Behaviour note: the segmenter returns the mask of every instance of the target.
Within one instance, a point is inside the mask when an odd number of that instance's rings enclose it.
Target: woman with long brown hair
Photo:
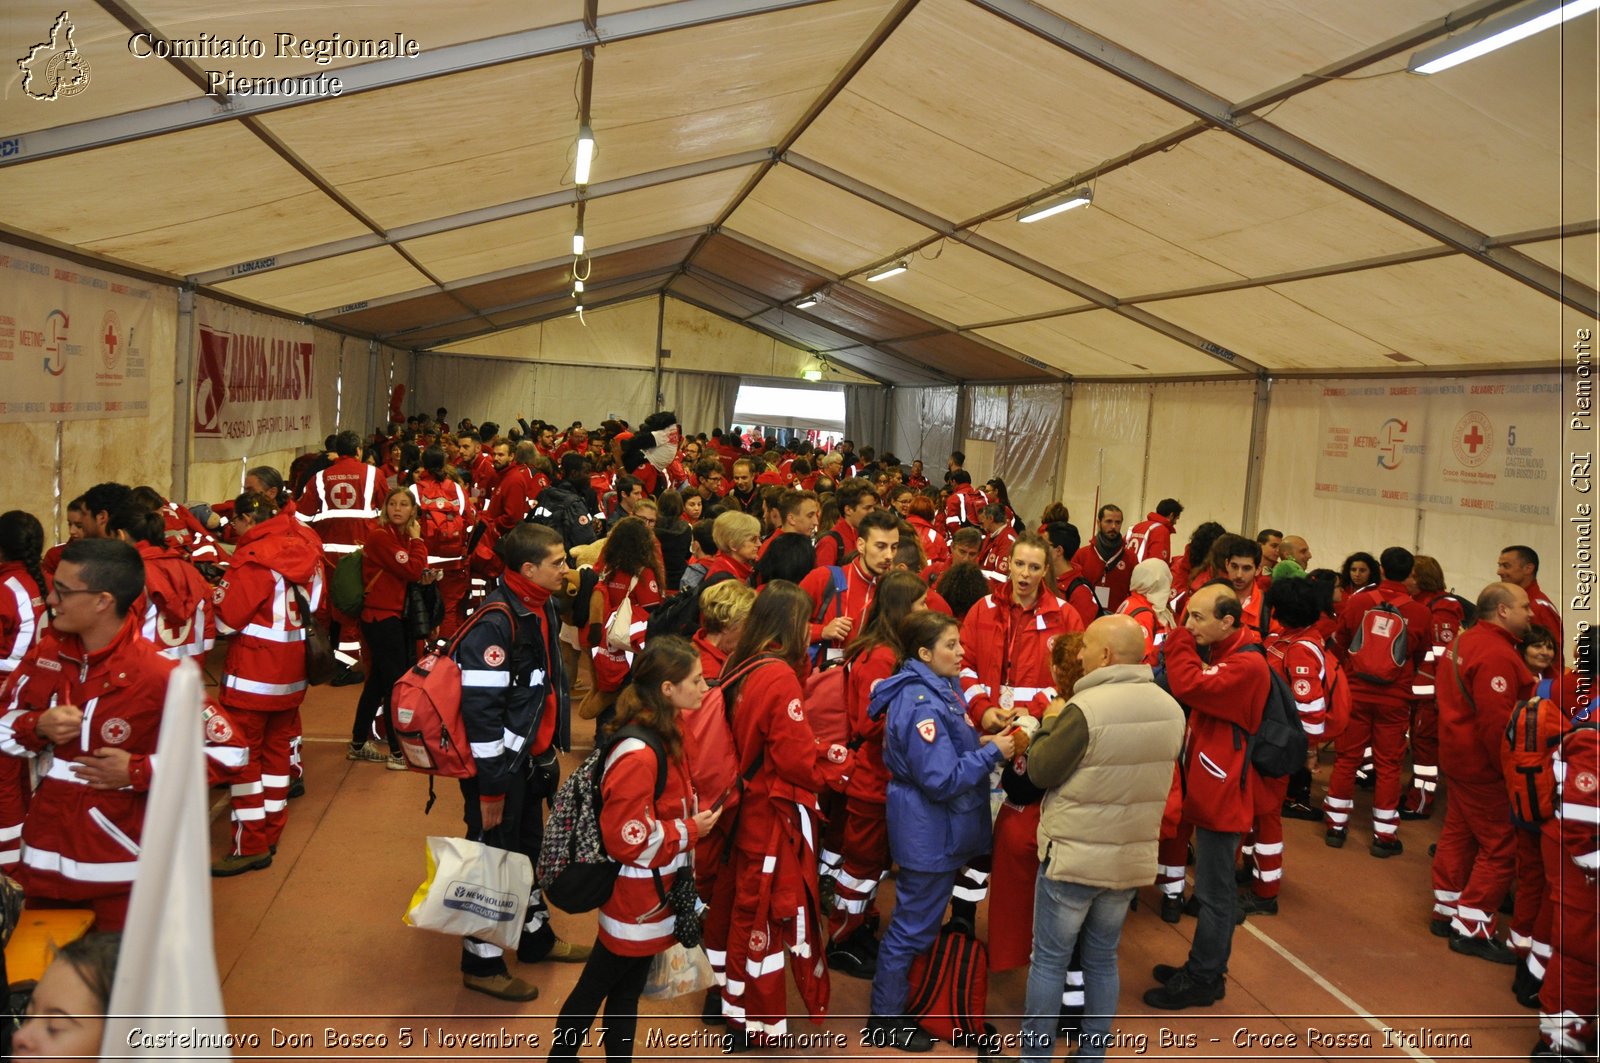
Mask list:
[[[630,516],[617,522],[605,539],[597,564],[596,598],[604,601],[600,611],[591,610],[590,622],[582,641],[590,654],[595,676],[595,689],[602,693],[618,692],[627,680],[634,656],[643,649],[649,610],[662,601],[664,581],[659,547],[649,526],[641,518]],[[622,649],[609,642],[607,633],[625,598],[631,605],[632,620],[627,633],[628,645]]]
[[[657,892],[656,875],[668,886],[676,875],[692,875],[690,864],[696,841],[719,820],[721,808],[700,809],[692,784],[677,717],[680,712],[697,711],[706,691],[699,654],[684,638],[664,635],[653,640],[634,658],[633,681],[617,700],[601,782],[600,829],[606,851],[622,865],[611,896],[600,907],[597,940],[583,970],[557,1018],[549,1060],[574,1059],[601,1007],[605,1003],[604,1040],[608,1060],[631,1059],[639,999],[655,955],[673,945],[675,912]],[[659,797],[655,794],[661,763],[647,738],[629,733],[638,730],[660,744],[666,755],[665,778]]]
[[[721,1010],[735,1037],[754,1046],[787,1034],[784,970],[786,950],[794,955],[794,976],[813,1020],[820,1021],[825,1010],[827,978],[817,876],[818,792],[826,786],[841,787],[851,768],[854,755],[840,743],[821,748],[806,719],[801,681],[806,669],[811,598],[792,582],[777,580],[763,587],[723,671],[723,696],[732,706],[732,731],[743,787],[727,873],[718,876],[706,932],[707,951],[722,984]]]

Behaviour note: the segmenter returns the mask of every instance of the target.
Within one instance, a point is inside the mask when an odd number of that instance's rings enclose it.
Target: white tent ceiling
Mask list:
[[[1559,360],[1563,320],[1595,313],[1600,220],[1595,13],[1431,78],[1404,72],[1411,52],[1518,5],[1518,0],[1146,0],[588,0],[388,0],[311,9],[200,0],[101,0],[69,10],[92,80],[80,94],[47,102],[27,98],[13,68],[0,103],[0,230],[17,240],[71,249],[418,350],[570,313],[571,237],[580,210],[592,261],[586,300],[592,307],[662,292],[888,381],[907,382],[1549,366]],[[418,58],[331,61],[136,58],[129,36],[261,38],[286,30],[302,37],[416,38]],[[204,95],[205,68],[252,76],[340,75],[346,92],[331,99]],[[55,0],[9,0],[0,16],[7,56],[25,56],[61,13]],[[1094,187],[1094,205],[1032,225],[1015,222],[1018,206],[1085,183]],[[598,145],[592,184],[575,190],[572,163],[580,112],[589,114]],[[909,272],[869,285],[866,273],[904,258]],[[824,301],[801,312],[796,297],[826,288]]]

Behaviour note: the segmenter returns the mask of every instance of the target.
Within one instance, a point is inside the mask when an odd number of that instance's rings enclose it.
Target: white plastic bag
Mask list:
[[[533,884],[533,867],[527,856],[457,837],[427,837],[426,846],[427,875],[414,894],[402,921],[412,926],[448,934],[475,937],[510,949],[518,945]]]
[[[653,1000],[665,1000],[709,989],[715,982],[715,976],[703,947],[688,948],[676,941],[668,949],[655,956],[641,996]]]
[[[606,649],[618,652],[625,652],[632,649],[633,606],[631,595],[637,584],[639,576],[635,575],[631,579],[627,589],[606,631]]]

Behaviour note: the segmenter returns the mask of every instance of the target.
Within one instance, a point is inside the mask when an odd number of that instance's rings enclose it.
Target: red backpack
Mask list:
[[[1512,819],[1520,826],[1535,828],[1553,815],[1555,800],[1552,755],[1571,726],[1570,718],[1553,700],[1537,696],[1516,702],[1509,717],[1501,757],[1502,771],[1511,804]]]
[[[504,602],[495,601],[482,606],[444,648],[429,654],[407,671],[393,687],[390,699],[399,745],[410,769],[427,775],[461,779],[475,777],[476,767],[461,712],[461,670],[452,657],[455,649],[477,620],[493,611],[504,612],[515,627],[515,617]]]
[[[1310,640],[1299,640],[1316,652],[1322,664],[1326,702],[1325,711],[1326,715],[1324,733],[1315,740],[1324,743],[1341,735],[1348,725],[1352,712],[1352,697],[1348,681],[1338,660],[1325,652],[1323,648]]]
[[[425,494],[420,483],[417,485],[419,517],[421,535],[431,554],[451,556],[464,555],[468,531],[462,510],[455,493],[458,488],[454,483],[438,483],[439,494]]]
[[[958,1033],[973,1036],[984,1033],[988,974],[988,951],[983,943],[961,929],[945,928],[931,949],[913,960],[908,979],[911,989],[906,1009],[930,1035],[951,1044]]]
[[[682,713],[676,717],[680,730],[694,788],[704,807],[721,798],[733,799],[740,773],[738,754],[733,737],[730,695],[743,679],[763,663],[777,658],[766,654],[750,659],[733,672],[723,675],[716,686],[709,690],[697,711]]]
[[[851,739],[851,732],[847,684],[848,664],[813,670],[807,678],[804,691],[804,703],[807,719],[819,743],[825,748],[833,744],[848,745]]]
[[[1380,599],[1365,610],[1348,648],[1347,670],[1355,677],[1376,685],[1393,685],[1405,674],[1409,657],[1406,619],[1397,605],[1386,599]]]

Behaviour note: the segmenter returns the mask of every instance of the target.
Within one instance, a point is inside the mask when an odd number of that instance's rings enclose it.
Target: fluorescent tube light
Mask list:
[[[823,375],[821,369],[807,369],[802,371],[802,378],[809,382],[817,382],[821,381]]]
[[[907,271],[909,265],[903,260],[895,264],[870,275],[865,279],[869,282],[878,282]]]
[[[1087,188],[1082,188],[1025,209],[1016,217],[1019,223],[1032,223],[1075,208],[1087,205],[1092,202],[1092,191]]]
[[[572,252],[574,256],[583,255],[585,248],[585,241],[582,227],[580,225],[574,233],[572,244]]]
[[[1537,0],[1500,18],[1492,19],[1473,29],[1413,54],[1408,67],[1409,72],[1424,75],[1437,73],[1486,54],[1600,8],[1600,0]]]
[[[595,147],[594,134],[591,127],[584,123],[580,128],[576,154],[575,171],[575,183],[580,186],[589,184],[592,163]]]
[[[820,300],[817,295],[813,294],[804,297],[799,301],[795,303],[795,308],[801,310],[808,309],[817,305]]]

